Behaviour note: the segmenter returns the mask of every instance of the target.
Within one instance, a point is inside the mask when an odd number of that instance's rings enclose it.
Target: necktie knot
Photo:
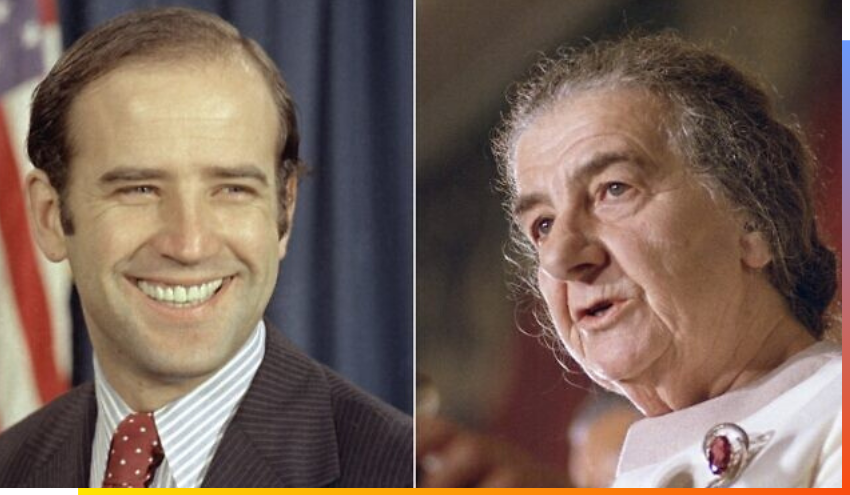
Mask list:
[[[125,418],[117,427],[111,443],[103,487],[131,487],[140,488],[148,486],[153,477],[155,470],[163,460],[163,452],[152,413],[133,413]]]

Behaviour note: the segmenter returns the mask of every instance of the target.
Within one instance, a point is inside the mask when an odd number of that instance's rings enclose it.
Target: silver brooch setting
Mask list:
[[[762,449],[772,435],[770,433],[757,435],[751,438],[743,428],[733,423],[720,423],[709,430],[703,441],[703,452],[708,464],[708,468],[715,477],[708,485],[709,488],[717,488],[728,487],[736,481],[752,458]]]

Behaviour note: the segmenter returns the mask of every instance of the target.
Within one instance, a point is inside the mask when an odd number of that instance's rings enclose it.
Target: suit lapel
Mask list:
[[[299,351],[273,327],[267,323],[266,349],[263,361],[220,443],[203,483],[204,487],[315,487],[329,485],[340,476],[338,448],[329,386],[322,368]]]
[[[25,484],[34,487],[88,487],[91,460],[92,444],[97,414],[97,409],[92,384],[88,383],[73,392],[73,396],[53,417],[48,431],[42,433],[32,441],[30,452],[33,458],[30,474]]]

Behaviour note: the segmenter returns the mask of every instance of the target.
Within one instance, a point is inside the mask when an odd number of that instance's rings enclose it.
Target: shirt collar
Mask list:
[[[836,360],[841,363],[841,348],[834,343],[822,341],[814,344],[796,354],[770,373],[745,386],[701,403],[660,416],[641,419],[630,427],[623,446],[617,472],[622,473],[658,462],[686,448],[692,443],[701,441],[707,431],[721,420],[728,422],[740,422],[765,407],[779,396],[808,379],[824,366]]]
[[[240,350],[216,373],[186,395],[153,412],[166,461],[176,487],[199,487],[222,436],[262,361],[265,348],[265,326],[262,319]],[[98,417],[93,449],[92,466],[92,486],[100,486],[106,465],[111,438],[119,423],[133,411],[107,381],[95,356],[94,365]]]

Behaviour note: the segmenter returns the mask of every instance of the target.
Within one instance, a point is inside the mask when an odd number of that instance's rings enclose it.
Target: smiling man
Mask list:
[[[72,391],[0,436],[0,486],[133,486],[137,487],[250,486],[404,486],[412,484],[412,428],[408,417],[359,390],[303,354],[262,321],[291,232],[299,171],[298,134],[292,101],[276,67],[258,45],[215,16],[184,9],[160,9],[121,16],[84,36],[66,53],[35,93],[28,149],[36,169],[26,179],[38,245],[51,261],[69,260],[95,353],[95,381]]]

